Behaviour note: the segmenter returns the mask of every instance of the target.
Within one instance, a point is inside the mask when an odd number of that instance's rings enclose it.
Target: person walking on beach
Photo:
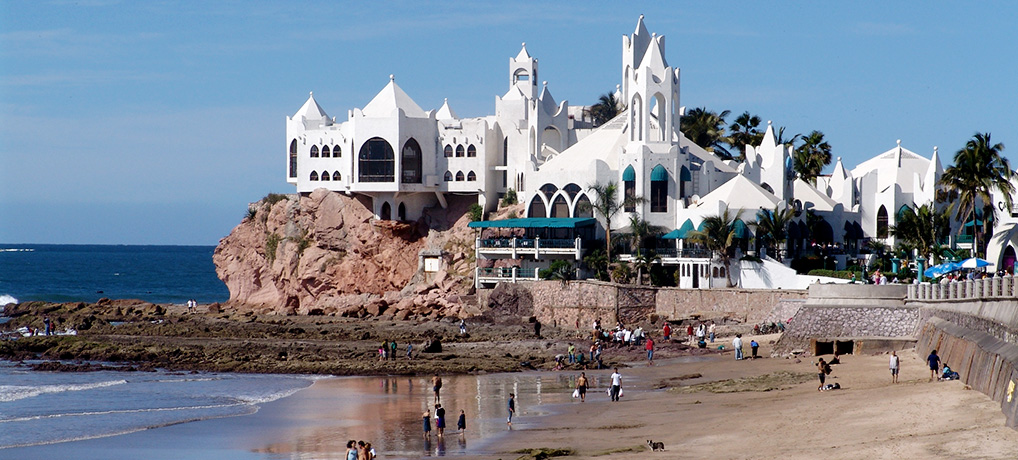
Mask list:
[[[466,430],[466,420],[465,411],[461,409],[461,412],[458,418],[457,424],[457,428],[461,434]]]
[[[827,364],[823,358],[819,358],[817,363],[818,373],[818,377],[820,385],[818,387],[818,391],[822,391],[824,384],[825,384]]]
[[[440,402],[440,391],[442,387],[442,380],[440,376],[436,373],[432,379],[434,395],[436,404]]]
[[[758,356],[759,343],[754,339],[751,339],[750,348],[751,346],[751,355],[752,359],[756,359]]]
[[[386,339],[381,346],[379,350],[380,360],[385,361],[388,357],[389,347],[389,343]]]
[[[397,348],[397,343],[394,339],[390,344],[390,348],[389,359],[392,360],[396,360],[396,355],[398,347]]]
[[[430,439],[431,423],[430,410],[426,410],[422,415],[423,426],[424,438],[426,439]]]
[[[408,360],[412,360],[412,352],[413,348],[412,344],[408,343],[407,346],[406,352],[406,356]]]
[[[931,354],[927,358],[927,362],[929,366],[931,374],[930,381],[932,381],[935,379],[940,367],[940,358],[937,354],[937,350],[932,350]]]
[[[445,410],[440,404],[436,404],[435,407],[436,411],[435,415],[436,423],[437,434],[440,438],[444,436],[445,422]]]
[[[741,334],[736,334],[736,336],[733,340],[732,345],[733,343],[733,348],[735,352],[735,360],[743,360],[743,354]]]
[[[581,372],[581,374],[578,378],[576,384],[576,389],[582,402],[585,402],[585,396],[588,386],[588,380],[585,375],[585,372]]]
[[[645,348],[647,352],[647,357],[649,365],[653,365],[654,342],[652,338],[648,336],[646,340]]]
[[[461,319],[459,326],[460,333],[461,337],[466,335],[466,328],[465,319]]]
[[[613,374],[610,375],[611,380],[610,395],[611,401],[615,402],[619,401],[622,387],[622,377],[617,368],[615,368]]]
[[[47,317],[45,317],[43,323],[44,321],[44,327],[45,335],[47,336],[51,335],[52,325],[52,324],[51,320]]]
[[[692,325],[692,323],[691,323],[687,325],[687,340],[691,346],[694,342],[693,340],[694,334],[694,329]]]
[[[892,383],[898,383],[898,376],[900,365],[900,360],[895,351],[892,351],[889,362],[889,367],[892,377]]]
[[[714,343],[716,334],[716,325],[712,320],[710,324],[708,327],[708,331],[709,339],[710,343]]]
[[[516,411],[515,405],[514,394],[510,392],[509,397],[507,404],[508,415],[507,424],[511,430],[512,424],[512,418]]]
[[[671,328],[669,323],[665,322],[662,332],[663,332],[663,340],[666,341],[670,341],[671,331],[672,333]]]

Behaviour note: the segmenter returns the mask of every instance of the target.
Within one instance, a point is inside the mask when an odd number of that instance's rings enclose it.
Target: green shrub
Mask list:
[[[270,193],[261,200],[271,206],[281,201],[288,199],[288,195],[284,194]]]
[[[552,279],[571,279],[572,265],[569,261],[563,260],[556,260],[551,262],[550,267],[546,269],[539,270],[538,275],[541,279],[549,280]]]
[[[469,207],[468,212],[469,217],[472,222],[481,221],[483,214],[483,208],[479,204],[475,203]]]
[[[257,213],[257,208],[253,207],[249,207],[246,214],[246,219],[248,220],[252,220],[256,217]]]
[[[631,268],[628,263],[624,262],[619,262],[612,270],[612,277],[614,282],[622,284],[628,284],[631,282],[633,275]]]
[[[510,188],[506,192],[501,202],[501,206],[506,206],[513,205],[517,204],[518,200],[517,195],[514,189]]]
[[[275,260],[276,256],[276,251],[280,242],[283,238],[279,235],[275,233],[272,233],[267,236],[265,247],[265,250],[267,259],[271,262]]]

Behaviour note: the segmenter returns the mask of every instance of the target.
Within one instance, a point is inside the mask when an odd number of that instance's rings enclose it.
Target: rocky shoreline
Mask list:
[[[3,327],[9,331],[24,326],[40,329],[46,316],[56,321],[58,328],[73,327],[78,335],[36,336],[0,342],[0,359],[15,361],[44,360],[41,369],[72,371],[109,370],[140,371],[156,370],[343,375],[415,375],[508,372],[537,369],[555,369],[555,355],[564,354],[570,341],[582,350],[590,343],[576,331],[544,326],[541,338],[533,336],[533,326],[522,319],[500,322],[478,318],[467,320],[468,334],[460,336],[457,319],[419,321],[327,316],[305,316],[261,315],[222,311],[217,304],[199,307],[199,313],[189,313],[179,305],[158,305],[136,300],[101,300],[97,304],[28,302],[7,307],[5,314],[12,318]],[[609,348],[604,352],[606,366],[644,359],[642,348]],[[712,351],[693,349],[677,342],[658,346],[657,357],[704,353]],[[398,350],[395,360],[380,360],[378,351],[383,341],[395,340]],[[413,345],[412,360],[406,357],[407,344]]]

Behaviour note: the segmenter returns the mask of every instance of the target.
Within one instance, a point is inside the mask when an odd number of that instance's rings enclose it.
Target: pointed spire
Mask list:
[[[639,65],[640,68],[650,67],[652,69],[663,69],[668,67],[668,66],[659,42],[657,39],[651,39],[646,48],[642,59]]]
[[[516,56],[515,60],[518,61],[529,59],[531,58],[526,48],[526,44],[524,41],[521,45],[521,49],[517,56]]]
[[[445,98],[444,103],[438,111],[435,117],[439,120],[453,120],[459,118],[449,105],[447,97]]]
[[[390,82],[363,108],[362,112],[365,116],[374,117],[386,117],[393,116],[397,109],[402,109],[408,117],[419,118],[427,118],[428,116],[412,98],[408,95],[395,83],[393,75],[390,75]]]
[[[777,146],[776,142],[776,138],[771,121],[769,119],[765,131],[764,136],[761,141],[760,146],[767,146],[772,148]]]
[[[547,82],[545,80],[544,86],[539,96],[539,100],[544,110],[548,113],[554,115],[557,111],[557,105],[547,86]]]
[[[644,56],[651,41],[651,37],[644,23],[644,16],[640,15],[635,31],[630,39],[633,61],[633,65],[637,65],[643,61]]]
[[[309,97],[299,110],[294,115],[293,119],[298,120],[302,117],[307,120],[312,120],[329,119],[328,115],[324,111],[313,97],[313,92],[309,92]]]

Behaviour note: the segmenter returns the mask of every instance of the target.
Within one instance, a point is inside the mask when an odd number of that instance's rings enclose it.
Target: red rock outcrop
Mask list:
[[[431,208],[416,222],[375,220],[364,199],[318,189],[308,196],[274,195],[251,205],[249,214],[217,247],[213,257],[218,276],[227,284],[230,292],[228,307],[254,310],[260,313],[390,317],[394,318],[464,316],[475,314],[472,279],[474,231],[467,227],[469,205],[474,202],[472,197],[449,197],[448,208]],[[441,270],[436,273],[425,273],[419,266],[419,255],[423,252],[442,256]]]

